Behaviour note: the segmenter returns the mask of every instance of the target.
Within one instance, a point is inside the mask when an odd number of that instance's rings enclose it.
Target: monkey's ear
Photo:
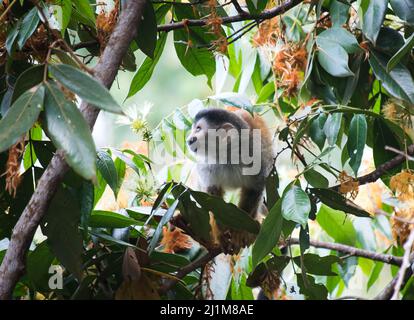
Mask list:
[[[220,127],[220,128],[225,130],[228,131],[235,128],[231,123],[227,122],[225,123],[223,123]]]

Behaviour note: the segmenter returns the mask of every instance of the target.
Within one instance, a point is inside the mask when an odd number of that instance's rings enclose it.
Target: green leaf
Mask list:
[[[247,231],[256,235],[259,231],[259,225],[257,221],[256,221],[245,212],[233,204],[225,202],[222,198],[212,195],[201,192],[195,191],[191,191],[191,194],[196,201],[204,208],[208,210],[213,212],[214,216],[218,221],[226,226],[230,227],[234,229]]]
[[[348,153],[350,156],[350,161],[349,163],[354,172],[356,177],[360,166],[367,137],[367,124],[366,120],[365,115],[359,114],[355,114],[352,119],[350,124],[348,136],[347,147]]]
[[[316,254],[307,253],[303,255],[303,262],[307,272],[315,275],[328,276],[336,276],[337,274],[332,271],[332,265],[341,261],[338,256],[330,255],[321,257]],[[292,259],[295,263],[295,264],[301,267],[301,259],[299,256]]]
[[[343,196],[339,193],[331,189],[324,189],[314,188],[309,190],[317,197],[321,200],[321,202],[325,204],[334,209],[340,210],[353,215],[361,217],[370,217],[370,214],[354,203]]]
[[[47,241],[43,241],[43,242],[36,246],[35,250],[29,253],[27,259],[27,275],[33,289],[37,291],[49,291],[50,289],[48,284],[50,276],[49,272],[49,268],[54,260],[54,256],[51,251],[48,245],[47,246]]]
[[[323,284],[319,284],[315,283],[315,281],[314,277],[304,274],[297,274],[297,282],[300,289],[300,293],[304,295],[307,299],[314,300],[326,300],[327,298],[328,292],[326,288]]]
[[[153,5],[151,1],[146,1],[143,13],[143,17],[141,22],[139,24],[137,34],[135,39],[139,48],[149,57],[153,59],[157,41],[157,23]]]
[[[383,87],[393,96],[408,102],[414,103],[414,82],[412,77],[409,71],[405,66],[400,63],[398,64],[388,73],[386,69],[387,65],[387,58],[383,55],[377,52],[371,51],[369,62],[375,75],[377,79],[382,81]]]
[[[82,278],[82,251],[83,253],[82,237],[78,229],[80,217],[80,209],[76,198],[72,196],[71,191],[60,186],[52,200],[45,217],[42,222],[41,226],[43,234],[47,236],[47,241],[52,251],[65,268],[79,280]]]
[[[400,145],[394,133],[387,124],[386,120],[379,118],[374,119],[373,132],[373,155],[375,167],[378,168],[382,164],[394,158],[396,153],[385,149],[386,145],[392,147],[396,149],[400,149]],[[381,177],[383,181],[389,180],[385,177],[389,177],[401,171],[401,165],[387,171],[385,175]]]
[[[123,114],[122,110],[118,103],[114,99],[108,90],[98,81],[89,75],[69,65],[63,64],[57,64],[55,65],[49,65],[49,71],[53,76],[57,80],[71,91],[79,96],[83,100],[103,110],[119,114]]]
[[[279,177],[277,171],[275,167],[274,166],[266,179],[266,188],[265,186],[266,194],[266,203],[269,210],[273,207],[280,198],[280,196],[278,192],[279,182]]]
[[[21,26],[21,24],[19,20],[8,33],[7,36],[5,44],[5,46],[7,53],[11,56],[13,52],[13,50],[14,44],[19,34],[19,30]]]
[[[80,226],[81,224],[84,239],[88,239],[88,231],[90,216],[94,206],[94,185],[89,181],[82,181],[82,184],[79,190],[78,196],[80,200],[80,215],[81,213],[80,221]]]
[[[304,176],[308,183],[310,183],[313,187],[318,188],[327,188],[329,184],[329,181],[320,173],[313,169],[309,169],[304,172]]]
[[[98,151],[97,154],[97,168],[100,172],[107,183],[113,191],[116,198],[118,193],[119,189],[118,177],[116,168],[114,163],[111,157],[107,152],[103,151]]]
[[[407,40],[404,45],[400,48],[398,52],[393,55],[392,58],[388,61],[386,71],[389,72],[407,55],[410,53],[414,46],[414,34],[412,34]]]
[[[33,7],[25,16],[23,19],[19,32],[17,40],[18,48],[21,50],[29,37],[31,36],[36,29],[39,22],[40,21],[37,8]]]
[[[88,25],[95,27],[95,15],[91,5],[89,1],[81,0],[72,0],[72,1],[76,8],[78,13],[88,20]]]
[[[275,92],[275,86],[273,81],[270,81],[262,87],[260,91],[256,102],[257,104],[265,102],[272,98],[272,96]]]
[[[177,207],[179,202],[179,198],[174,201],[174,202],[168,209],[161,219],[154,233],[148,246],[147,251],[150,255],[156,246],[161,235],[163,226],[171,219]]]
[[[377,280],[383,268],[384,264],[383,262],[376,262],[374,267],[372,270],[367,283],[367,289],[368,291]]]
[[[292,15],[282,15],[282,20],[284,24],[286,29],[285,29],[287,39],[294,42],[299,42],[305,35],[305,34],[302,28],[302,22],[296,17]]]
[[[321,228],[331,237],[337,242],[353,246],[356,242],[357,237],[355,229],[352,223],[349,219],[344,212],[332,209],[325,205],[322,205],[320,208],[316,219]]]
[[[345,24],[348,19],[348,14],[350,9],[350,5],[341,2],[336,0],[332,0],[330,6],[330,14],[332,22],[334,27],[340,27],[344,24]]]
[[[18,98],[13,104],[8,111],[0,121],[0,152],[4,151],[17,142],[33,125],[37,119],[42,109],[45,89],[42,85],[35,90],[27,91]]]
[[[210,96],[209,99],[215,100],[220,102],[226,105],[232,106],[243,109],[251,111],[253,106],[250,100],[245,94],[232,92],[224,92],[214,96]]]
[[[308,195],[300,187],[296,185],[292,185],[284,194],[282,198],[282,202],[281,206],[282,212],[283,217],[287,220],[293,221],[300,224],[304,227],[306,226],[308,220],[311,207],[310,201]]]
[[[342,113],[336,113],[332,114],[329,114],[327,119],[324,125],[324,132],[328,142],[330,146],[331,146],[335,145],[337,140],[339,131],[341,127],[342,117]]]
[[[109,211],[96,210],[92,212],[89,221],[89,226],[93,228],[123,228],[142,224],[134,219],[125,216],[121,214]]]
[[[88,180],[95,180],[96,168],[95,164],[96,158],[95,145],[89,127],[78,108],[70,101],[66,100],[65,96],[54,83],[46,83],[45,110],[45,125],[46,132],[56,147],[64,151],[66,161],[79,175]]]
[[[180,196],[180,200],[179,209],[184,218],[192,228],[192,231],[199,237],[205,241],[209,241],[211,228],[209,223],[210,219],[209,211],[204,208],[200,208],[196,203],[196,202],[191,199],[191,195],[188,191],[183,193],[184,187],[178,188],[176,187],[171,191],[176,197]]]
[[[18,98],[26,91],[41,83],[43,81],[44,65],[35,65],[25,70],[25,71],[20,74],[15,83],[12,98],[12,103]]]
[[[208,84],[211,85],[211,80],[215,72],[215,60],[213,52],[205,48],[198,48],[194,46],[196,45],[190,46],[187,45],[188,39],[188,34],[186,30],[176,29],[178,30],[174,30],[174,44],[177,55],[183,67],[194,76],[203,75],[207,75]]]
[[[332,45],[341,46],[348,53],[355,53],[361,51],[357,40],[353,34],[347,30],[341,27],[333,27],[322,32],[317,36],[316,41],[317,44],[324,41],[331,43]]]
[[[318,60],[321,66],[329,73],[334,76],[339,77],[345,77],[352,76],[353,74],[348,65],[348,55],[345,49],[340,45],[336,42],[331,40],[330,38],[322,37],[319,35],[316,39],[316,43],[318,47]]]
[[[163,51],[167,37],[167,33],[162,33],[159,39],[158,39],[156,47],[154,53],[154,59],[149,58],[147,57],[141,65],[138,70],[135,74],[132,80],[127,97],[128,98],[134,95],[143,88],[150,79]]]
[[[264,220],[262,224],[258,235],[252,249],[252,260],[253,268],[277,245],[280,237],[282,226],[283,221],[283,217],[281,211],[281,206],[282,202],[280,198],[269,212],[267,216]]]
[[[414,5],[412,1],[410,0],[390,0],[390,3],[393,10],[396,15],[401,19],[405,21],[410,25],[414,25]]]
[[[371,42],[375,44],[381,27],[384,19],[388,3],[388,0],[371,0],[363,18],[363,26],[362,30],[364,34]]]

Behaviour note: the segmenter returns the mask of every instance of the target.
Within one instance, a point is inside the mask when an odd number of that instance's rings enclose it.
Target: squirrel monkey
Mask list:
[[[209,108],[201,111],[196,115],[191,132],[187,139],[188,148],[196,155],[199,185],[204,192],[222,197],[225,191],[230,190],[240,189],[240,199],[238,207],[246,212],[253,218],[257,218],[259,208],[263,203],[263,194],[266,179],[271,170],[273,161],[273,152],[271,134],[264,121],[258,114],[252,116],[249,112],[239,109],[233,112],[216,108]],[[237,253],[240,249],[249,245],[254,241],[254,234],[233,230],[224,230],[220,226],[218,237],[225,253]]]

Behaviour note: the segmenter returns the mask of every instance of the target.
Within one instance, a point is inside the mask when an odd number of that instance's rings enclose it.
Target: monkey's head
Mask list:
[[[224,148],[228,151],[229,142],[237,136],[238,140],[241,129],[248,129],[249,127],[246,122],[233,112],[222,109],[214,108],[208,108],[197,113],[190,133],[187,139],[187,143],[191,151],[204,158],[217,157],[219,152]],[[211,147],[211,145],[214,140],[215,146],[209,149],[209,142]]]

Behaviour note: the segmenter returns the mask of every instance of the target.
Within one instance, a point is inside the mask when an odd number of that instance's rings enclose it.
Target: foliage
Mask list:
[[[341,250],[316,249],[312,243],[315,238],[370,251],[402,256],[402,239],[406,240],[412,226],[395,218],[413,219],[413,178],[411,157],[380,173],[382,183],[370,188],[374,206],[362,206],[355,197],[367,181],[362,179],[366,154],[372,151],[375,169],[379,170],[399,153],[408,151],[414,137],[411,118],[414,111],[414,12],[409,1],[385,0],[340,0],[298,1],[279,16],[271,15],[274,1],[246,1],[243,14],[229,2],[215,0],[165,3],[161,1],[148,1],[136,36],[119,68],[134,73],[126,98],[137,96],[151,78],[168,41],[174,41],[175,53],[184,68],[194,76],[205,76],[209,87],[218,79],[225,79],[227,92],[215,83],[215,95],[196,99],[164,118],[156,128],[148,128],[143,110],[131,115],[93,75],[91,68],[104,49],[123,5],[115,0],[113,10],[105,6],[95,8],[95,1],[58,0],[34,3],[30,1],[3,1],[0,5],[0,100],[0,169],[6,173],[0,176],[0,240],[9,238],[40,177],[59,148],[71,168],[60,184],[40,226],[43,237],[36,238],[27,258],[27,268],[14,293],[15,298],[50,299],[131,299],[191,299],[198,298],[253,299],[252,288],[261,286],[268,298],[330,299],[342,296],[356,273],[361,272],[367,287],[359,292],[370,297],[386,284],[380,280],[391,276],[383,261],[342,254]],[[260,224],[234,205],[236,193],[224,199],[195,190],[189,177],[193,158],[184,142],[197,111],[210,106],[244,109],[264,116],[274,129],[277,125],[275,167],[266,184],[266,203],[269,213]],[[101,110],[119,115],[141,137],[140,148],[104,148],[96,150],[91,131],[79,107],[82,100]],[[218,224],[257,235],[254,244],[232,259],[231,265],[216,273],[206,261],[176,279],[184,267],[220,253],[213,238],[210,211]],[[49,266],[63,265],[64,287],[52,290],[49,285]],[[280,158],[290,152],[290,176],[281,173]],[[412,281],[401,291],[404,298],[412,298]],[[138,67],[134,55],[140,49],[146,57]],[[115,199],[115,208],[103,205],[109,196]],[[176,243],[169,247],[167,238]],[[393,277],[398,269],[390,269]],[[232,16],[243,17],[233,21]]]

